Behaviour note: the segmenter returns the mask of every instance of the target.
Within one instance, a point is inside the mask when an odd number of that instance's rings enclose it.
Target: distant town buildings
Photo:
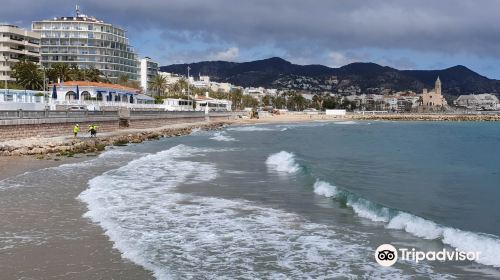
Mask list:
[[[3,88],[3,82],[8,81],[16,81],[11,75],[11,66],[21,60],[28,60],[39,64],[40,58],[40,38],[39,34],[18,27],[13,25],[0,25],[0,80],[2,83],[1,87]]]
[[[144,93],[149,93],[150,91],[150,82],[157,74],[158,76],[158,63],[154,62],[150,57],[146,57],[140,60],[140,79],[141,87]]]
[[[87,15],[81,14],[77,5],[76,16],[54,18],[40,21],[34,21],[32,24],[32,30],[40,35],[41,41],[41,62],[44,67],[50,67],[56,63],[63,63],[71,65],[75,65],[83,69],[92,67],[98,69],[103,73],[105,77],[112,81],[116,81],[121,75],[127,75],[130,80],[138,80],[138,62],[137,55],[129,42],[124,29]]]
[[[157,73],[165,78],[168,85],[172,85],[176,83],[182,79],[183,79],[183,76],[172,73],[166,72],[161,72],[161,71]]]
[[[499,100],[495,95],[489,94],[471,94],[469,95],[462,95],[457,98],[454,102],[455,106],[473,110],[495,110],[499,109],[500,103],[499,105]]]

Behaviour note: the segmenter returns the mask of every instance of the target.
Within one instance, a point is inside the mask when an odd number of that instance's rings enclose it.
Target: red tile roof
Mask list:
[[[128,87],[120,85],[107,83],[94,82],[84,81],[70,81],[62,83],[58,84],[54,84],[57,86],[72,86],[76,87],[78,85],[79,87],[88,86],[92,87],[109,88],[126,91],[133,92],[138,92],[141,90],[134,88]],[[52,85],[49,86],[53,86],[53,83]]]

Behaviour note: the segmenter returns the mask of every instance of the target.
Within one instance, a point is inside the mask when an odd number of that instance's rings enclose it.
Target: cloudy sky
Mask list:
[[[353,62],[373,62],[402,69],[439,69],[461,64],[491,78],[500,79],[500,1],[494,0],[339,0],[136,0],[80,0],[75,2],[66,0],[1,0],[0,21],[29,27],[32,20],[48,19],[57,16],[70,16],[74,14],[74,7],[78,2],[83,12],[126,28],[131,42],[141,56],[150,56],[162,65],[209,60],[247,61],[279,56],[298,64],[321,64],[337,67]]]

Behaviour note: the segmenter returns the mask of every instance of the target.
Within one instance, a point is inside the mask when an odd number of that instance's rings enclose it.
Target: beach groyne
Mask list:
[[[500,115],[496,114],[372,114],[352,114],[347,116],[348,118],[356,120],[379,120],[402,121],[500,121]]]
[[[122,146],[131,143],[139,143],[150,140],[157,140],[161,138],[188,135],[195,129],[204,130],[215,130],[223,127],[228,123],[224,122],[216,122],[213,121],[209,122],[166,126],[162,128],[152,129],[146,131],[142,130],[126,130],[121,133],[109,135],[101,136],[97,138],[74,138],[64,139],[57,141],[27,141],[21,145],[0,144],[0,156],[12,156],[35,155],[42,156],[46,155],[67,156],[71,156],[75,154],[99,152],[104,150],[106,146]]]

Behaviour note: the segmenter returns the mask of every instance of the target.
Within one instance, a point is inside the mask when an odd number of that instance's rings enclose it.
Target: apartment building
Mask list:
[[[144,93],[149,93],[150,91],[150,82],[157,74],[158,76],[158,70],[159,68],[158,63],[154,62],[151,58],[147,57],[144,58],[140,60],[140,78],[141,86],[143,90]]]
[[[11,66],[21,60],[29,60],[39,64],[40,58],[40,38],[39,34],[23,29],[13,25],[0,25],[0,82],[2,82],[2,88],[5,81],[16,81],[11,75],[12,71]]]
[[[114,81],[123,75],[127,75],[130,80],[139,80],[139,62],[136,54],[129,42],[124,29],[98,19],[94,17],[81,14],[77,6],[76,16],[66,17],[62,17],[32,22],[32,30],[40,35],[41,41],[41,62],[44,67],[50,67],[56,63],[64,63],[72,65],[76,65],[80,68],[96,68],[100,70],[108,80]]]

